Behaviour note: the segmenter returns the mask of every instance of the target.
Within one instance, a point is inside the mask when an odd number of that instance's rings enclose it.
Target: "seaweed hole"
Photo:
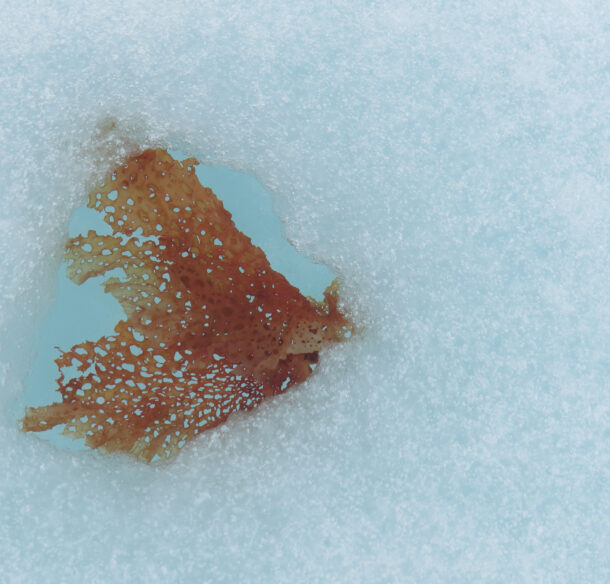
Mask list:
[[[351,335],[352,325],[338,308],[337,283],[331,270],[298,252],[283,236],[282,225],[273,208],[271,194],[254,176],[225,167],[204,166],[176,151],[151,150],[132,156],[90,194],[88,204],[74,211],[70,222],[66,258],[58,271],[56,299],[40,331],[35,359],[22,397],[26,414],[20,422],[24,431],[34,431],[60,449],[126,452],[145,462],[171,457],[193,436],[224,421],[232,411],[251,409],[263,399],[305,379],[317,367],[319,350],[325,343],[345,340]],[[139,184],[139,180],[153,181],[155,175],[159,184]]]

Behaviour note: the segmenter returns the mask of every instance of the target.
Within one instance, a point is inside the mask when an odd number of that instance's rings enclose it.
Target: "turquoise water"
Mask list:
[[[32,371],[26,381],[26,389],[22,397],[14,407],[18,416],[23,415],[23,407],[46,405],[60,400],[56,382],[58,371],[54,361],[59,354],[59,349],[66,351],[76,344],[88,340],[94,341],[103,336],[112,334],[116,323],[125,316],[119,302],[110,294],[104,292],[103,282],[109,277],[109,273],[76,286],[66,275],[65,263],[61,265],[57,277],[56,298],[40,331]],[[274,211],[271,193],[254,177],[228,168],[197,165],[196,170],[200,183],[212,189],[232,215],[237,228],[251,238],[254,244],[262,248],[274,269],[282,274],[305,295],[321,300],[325,289],[335,276],[326,266],[314,262],[304,254],[299,252],[284,237],[281,222]],[[92,230],[100,234],[111,234],[112,230],[103,220],[103,214],[83,206],[75,211],[70,219],[69,236],[74,237]],[[46,432],[38,434],[56,446],[71,450],[86,450],[84,441],[62,436],[63,424]],[[171,155],[181,160],[187,157],[175,150]]]

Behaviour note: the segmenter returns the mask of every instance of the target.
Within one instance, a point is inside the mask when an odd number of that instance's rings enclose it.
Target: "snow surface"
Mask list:
[[[472,2],[258,1],[188,2],[2,1],[0,5],[0,576],[1,582],[211,582],[369,583],[444,582],[608,582],[610,578],[610,256],[608,7],[603,1]],[[342,278],[345,302],[365,331],[354,340],[325,354],[315,376],[301,387],[201,437],[170,464],[147,467],[129,459],[59,451],[38,438],[18,433],[11,407],[22,393],[41,323],[50,306],[70,216],[94,181],[128,149],[154,145],[172,148],[255,175],[274,192],[277,211],[296,246],[328,264]]]

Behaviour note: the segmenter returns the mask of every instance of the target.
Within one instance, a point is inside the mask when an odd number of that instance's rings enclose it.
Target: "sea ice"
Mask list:
[[[604,2],[431,2],[300,1],[164,3],[132,1],[40,2],[3,3],[0,24],[0,269],[0,580],[8,582],[366,582],[607,582],[610,577],[610,397],[610,267],[609,149],[608,13]],[[273,192],[275,207],[292,242],[341,276],[345,303],[364,332],[326,353],[314,376],[301,386],[198,438],[171,463],[147,466],[128,459],[61,450],[18,430],[14,410],[33,362],[38,331],[51,305],[70,216],[91,186],[128,151],[157,146],[181,150],[209,165],[224,165],[254,175]]]

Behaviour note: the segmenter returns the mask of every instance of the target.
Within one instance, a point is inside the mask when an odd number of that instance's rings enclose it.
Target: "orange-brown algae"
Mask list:
[[[65,423],[64,434],[85,439],[87,445],[105,452],[124,451],[144,461],[172,457],[187,440],[225,421],[232,412],[251,409],[267,398],[305,380],[311,374],[321,348],[350,336],[352,324],[338,309],[338,285],[336,280],[325,290],[323,303],[305,297],[280,274],[272,269],[263,251],[235,227],[230,214],[210,189],[200,185],[195,172],[196,159],[176,161],[164,150],[148,150],[130,158],[110,175],[104,185],[90,193],[88,206],[102,213],[113,234],[104,237],[94,232],[68,240],[66,254],[68,276],[77,284],[120,267],[125,277],[108,277],[103,286],[119,301],[127,317],[116,325],[113,335],[75,345],[56,359],[61,402],[26,410],[22,423],[23,431],[43,431]],[[78,374],[64,374],[67,367]]]

